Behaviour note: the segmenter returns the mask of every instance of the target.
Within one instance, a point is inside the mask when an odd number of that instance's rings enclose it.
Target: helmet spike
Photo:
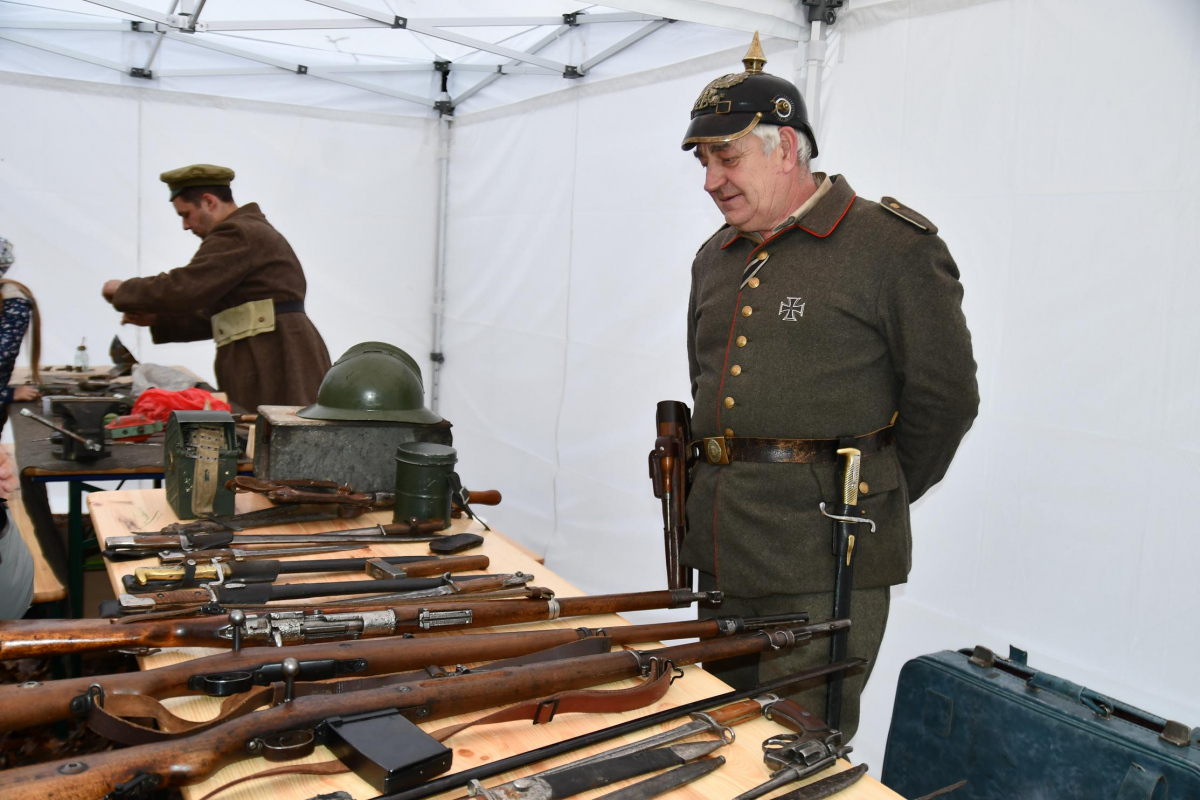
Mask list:
[[[767,60],[760,44],[758,31],[756,31],[750,46],[746,54],[742,60],[747,73],[762,73]]]

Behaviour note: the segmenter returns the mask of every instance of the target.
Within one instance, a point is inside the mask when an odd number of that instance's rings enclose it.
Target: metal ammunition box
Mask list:
[[[175,514],[182,520],[211,515],[229,515],[234,513],[234,492],[225,485],[236,476],[238,452],[234,420],[228,411],[173,411],[167,424],[164,448],[164,464],[166,496]]]
[[[300,406],[259,406],[255,428],[253,461],[255,477],[265,480],[318,479],[351,485],[359,492],[393,492],[396,480],[395,451],[400,444],[412,442],[427,442],[452,445],[451,424],[447,421],[431,424],[401,422],[305,419],[297,416]]]
[[[395,499],[393,522],[402,522],[414,518],[421,521],[436,519],[444,520],[446,529],[450,526],[452,506],[452,492],[450,477],[457,462],[457,455],[454,448],[434,443],[418,442],[399,445],[396,450]]]

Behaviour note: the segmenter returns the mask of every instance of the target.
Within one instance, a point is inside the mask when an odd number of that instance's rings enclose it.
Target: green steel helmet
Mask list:
[[[366,342],[350,348],[327,372],[318,390],[317,402],[298,412],[302,418],[325,420],[373,420],[422,424],[434,424],[443,421],[440,417],[424,407],[424,393],[421,371],[415,360],[401,349],[386,343]]]
[[[730,142],[749,134],[760,124],[792,127],[808,138],[814,159],[818,154],[817,143],[809,122],[804,100],[796,86],[786,79],[762,72],[766,61],[756,33],[749,50],[743,60],[745,71],[722,76],[708,84],[695,102],[691,115],[691,121],[683,139],[682,148],[687,151],[699,144]]]

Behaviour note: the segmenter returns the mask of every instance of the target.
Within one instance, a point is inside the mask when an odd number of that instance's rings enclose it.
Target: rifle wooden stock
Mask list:
[[[0,772],[0,795],[7,800],[97,800],[109,794],[117,785],[136,779],[141,774],[154,776],[157,789],[201,782],[223,767],[250,757],[263,749],[252,742],[283,733],[310,730],[327,718],[396,708],[413,720],[428,721],[507,704],[547,697],[562,691],[604,684],[640,675],[649,656],[681,666],[751,654],[803,642],[788,631],[778,629],[767,634],[745,635],[645,652],[620,651],[510,669],[437,678],[404,685],[407,690],[389,687],[333,696],[308,696],[242,717],[182,740],[146,745]]]
[[[148,647],[231,647],[226,617],[197,617],[150,620],[121,619],[40,620],[0,621],[0,659],[43,657],[103,650]],[[457,629],[532,622],[563,617],[576,617],[632,611],[681,607],[705,598],[705,594],[682,591],[660,590],[647,592],[545,599],[481,600],[474,602],[440,602],[428,605],[416,604],[382,607],[395,615],[395,627],[385,634],[368,631],[347,634],[339,638],[359,638],[424,632],[419,623],[421,612],[471,611],[472,621],[453,626]],[[337,606],[328,613],[345,614],[368,610],[380,610],[379,606],[347,607]],[[245,639],[244,646],[265,646],[271,642]]]
[[[656,496],[660,497],[663,505],[665,551],[668,586],[673,589],[692,587],[692,573],[681,561],[682,544],[686,534],[687,457],[689,443],[689,413],[686,405],[677,401],[662,401],[657,404],[656,419],[658,437],[652,459],[657,454],[660,463],[661,477],[656,477],[656,483],[661,480],[661,486],[657,486]]]
[[[333,661],[348,664],[340,677],[364,677],[425,668],[430,665],[467,664],[516,657],[574,642],[598,632],[585,628],[563,629],[405,639],[385,638],[351,643],[326,642],[294,646],[285,653],[261,647],[209,656],[145,671],[75,678],[39,683],[0,686],[0,733],[71,718],[75,713],[71,704],[84,696],[92,684],[99,684],[107,695],[142,695],[158,699],[205,694],[199,686],[189,684],[193,677],[253,673],[263,667],[278,665],[286,655],[303,662]],[[741,618],[730,618],[722,622],[714,619],[661,624],[617,626],[603,631],[615,646],[689,638],[708,639],[744,631]],[[804,615],[796,615],[793,621],[802,623]]]

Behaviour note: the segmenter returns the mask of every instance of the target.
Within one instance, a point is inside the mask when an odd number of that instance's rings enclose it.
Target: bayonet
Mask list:
[[[407,534],[409,526],[402,524],[381,525],[372,527],[308,534],[242,534],[229,531],[220,531],[162,534],[136,533],[128,536],[108,537],[105,542],[104,556],[121,560],[146,557],[165,549],[177,548],[182,551],[195,553],[202,557],[207,550],[240,547],[248,545],[323,544],[345,545],[350,544],[394,544],[435,542],[448,536],[440,533]]]
[[[488,575],[453,578],[448,573],[435,578],[408,578],[335,582],[278,584],[264,583],[247,584],[231,582],[206,584],[200,588],[138,594],[122,593],[119,598],[122,611],[146,611],[179,606],[214,604],[225,606],[257,606],[276,601],[388,593],[395,603],[453,594],[469,594],[507,589],[527,584],[533,576],[519,572],[505,575]]]
[[[650,800],[695,781],[713,772],[726,762],[723,756],[710,757],[676,768],[633,785],[604,795],[596,800]]]
[[[552,772],[548,771],[517,779],[495,787],[485,788],[478,780],[469,783],[469,797],[481,797],[487,800],[558,800],[645,774],[686,764],[704,757],[726,744],[722,739],[708,742],[684,744],[638,752],[606,759],[598,762],[589,760],[585,763],[573,763]]]
[[[157,553],[160,563],[164,565],[181,564],[199,559],[210,563],[217,562],[245,561],[277,556],[290,556],[366,549],[370,545],[362,544],[347,544],[345,545],[327,545],[287,548],[270,548],[255,550],[236,548],[215,548],[206,550],[201,554],[189,551],[177,550],[164,550]]]
[[[858,503],[861,451],[849,447],[836,450],[843,460],[841,502],[831,514],[822,501],[819,505],[821,513],[836,522],[832,548],[835,558],[835,572],[833,614],[835,618],[850,618],[854,567],[853,559],[856,546],[856,530],[863,524],[869,525],[872,532],[876,530],[875,523],[861,515]],[[840,674],[831,677],[827,691],[826,723],[835,729],[840,727],[844,676]],[[848,632],[841,632],[831,637],[831,660],[836,661],[846,658],[848,643]]]
[[[485,556],[469,556],[442,558],[431,556],[398,556],[379,558],[320,559],[288,561],[267,560],[227,564],[220,562],[199,563],[207,560],[207,553],[204,558],[187,559],[181,566],[148,567],[136,567],[130,584],[155,588],[184,588],[211,581],[232,580],[241,583],[272,583],[282,574],[305,573],[367,572],[371,574],[370,566],[388,567],[386,577],[399,578],[414,578],[449,573],[486,569],[491,561]],[[172,585],[168,587],[156,586],[163,583]],[[133,590],[128,582],[127,589]]]
[[[868,770],[868,766],[864,763],[779,796],[774,800],[823,800],[848,788],[859,780]]]

